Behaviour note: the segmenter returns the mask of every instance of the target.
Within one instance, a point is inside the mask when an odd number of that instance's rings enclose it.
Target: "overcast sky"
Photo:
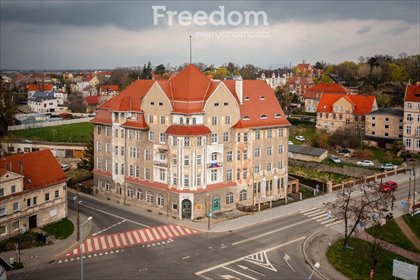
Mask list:
[[[192,35],[192,48],[193,62],[219,65],[231,61],[242,65],[249,63],[260,66],[297,64],[303,60],[312,63],[319,61],[334,63],[350,60],[356,61],[361,56],[371,56],[377,54],[386,54],[397,56],[401,53],[420,54],[420,5],[418,0],[408,1],[229,1],[222,2],[210,1],[109,1],[105,0],[87,1],[76,0],[68,1],[0,0],[0,69],[79,69],[110,68],[128,66],[141,66],[149,60],[154,64],[181,64],[189,61],[189,36]],[[193,14],[200,10],[207,15],[224,8],[226,25],[215,26],[208,23],[201,26],[194,23],[183,25],[175,15],[172,26],[168,24],[168,16],[160,9],[162,16],[154,26],[153,6],[165,6],[167,11]],[[263,16],[258,17],[258,25],[245,25],[245,11],[263,12],[268,16],[264,25]],[[230,12],[233,20],[238,22],[239,14],[244,18],[236,27],[228,22]]]

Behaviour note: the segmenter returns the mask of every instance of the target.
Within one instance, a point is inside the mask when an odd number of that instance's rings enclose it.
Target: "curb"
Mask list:
[[[319,271],[320,270],[315,269],[314,265],[310,262],[307,256],[306,251],[306,244],[309,239],[320,232],[321,232],[330,228],[321,228],[321,229],[316,231],[307,237],[303,243],[302,247],[303,251],[303,253],[305,260],[311,268],[312,269],[314,269],[318,275],[322,277],[323,279],[328,280],[330,279],[328,278]]]

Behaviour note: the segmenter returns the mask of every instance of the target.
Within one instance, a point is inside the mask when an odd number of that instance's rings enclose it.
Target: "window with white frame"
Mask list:
[[[146,195],[146,202],[149,203],[153,203],[153,194],[151,192],[147,192]]]
[[[284,153],[284,145],[282,144],[281,143],[278,147],[278,151],[280,154]]]
[[[0,207],[0,217],[3,216],[5,216],[7,214],[6,207],[7,206],[4,206]]]
[[[408,121],[412,121],[413,120],[412,115],[413,114],[408,113],[406,116],[406,120]]]
[[[105,185],[105,190],[108,192],[110,192],[111,186],[110,182],[107,181]]]
[[[197,186],[201,186],[202,184],[202,174],[200,173],[198,173],[196,179],[197,183],[196,181]]]
[[[177,174],[173,174],[172,183],[175,187],[176,186],[178,185],[178,175]]]
[[[98,141],[97,142],[97,150],[99,153],[102,149],[102,143]]]
[[[254,166],[254,173],[259,173],[260,171],[260,165],[258,164]]]
[[[0,236],[4,236],[7,235],[7,229],[6,225],[0,225]],[[0,215],[1,217],[1,212]],[[1,207],[0,209],[1,211]]]
[[[211,172],[211,181],[213,182],[217,181],[217,169],[212,169]]]
[[[226,204],[230,204],[233,203],[234,199],[233,193],[231,192],[229,192],[226,196]]]
[[[218,121],[218,120],[217,116],[213,116],[211,120],[213,121],[211,121],[212,125],[217,125]]]
[[[202,138],[203,140],[202,136],[198,136],[197,139],[197,146],[202,146],[203,144]]]
[[[226,180],[229,182],[231,182],[233,179],[232,169],[227,169],[226,174]]]
[[[189,145],[190,147],[190,138],[189,137],[185,137],[184,140],[184,146],[188,147]]]
[[[278,168],[281,169],[284,167],[284,161],[283,160],[279,160],[278,163]]]
[[[283,137],[284,135],[284,128],[279,128],[278,131],[278,135],[279,137]]]
[[[150,131],[149,132],[148,137],[149,141],[154,141],[154,132]]]
[[[165,124],[165,116],[160,116],[160,124]]]
[[[241,158],[241,156],[240,151],[237,151],[237,160],[240,160]]]
[[[406,129],[406,133],[407,135],[411,135],[412,131],[411,126],[407,126]]]
[[[20,221],[18,220],[16,221],[14,221],[12,225],[13,231],[18,231],[20,228]]]
[[[267,155],[272,155],[272,146],[268,146],[267,149]]]
[[[151,170],[149,168],[145,168],[145,172],[144,170],[145,174],[145,179],[150,180],[151,178]]]
[[[13,205],[13,212],[18,212],[20,209],[19,202],[14,202]]]
[[[45,200],[46,202],[50,200],[50,194],[49,193],[45,193],[44,196],[45,196]]]
[[[226,116],[225,119],[225,124],[230,124],[231,122],[231,117],[230,116]]]
[[[119,171],[118,166],[119,168],[118,164],[119,163],[114,163],[114,172],[117,176],[118,174],[118,169]]]
[[[164,133],[160,133],[160,140],[159,138],[160,143],[166,143],[166,134]]]
[[[269,162],[267,164],[267,171],[271,171],[272,169],[272,164],[273,163]]]
[[[148,121],[149,123],[153,123],[153,115],[148,115]]]
[[[139,178],[140,176],[140,167],[138,166],[136,166],[136,177]]]
[[[228,142],[229,140],[229,132],[224,132],[223,135],[223,140],[224,142]]]
[[[248,175],[247,172],[248,170],[247,169],[243,169],[242,175],[244,175],[242,177],[244,180],[247,179]]]
[[[267,138],[272,138],[272,129],[270,128],[268,129],[267,130]]]
[[[106,143],[106,153],[110,153],[110,143]]]
[[[243,159],[246,160],[248,159],[248,154],[247,150],[244,150],[243,153]]]
[[[162,168],[160,168],[159,171],[159,177],[160,181],[165,181],[166,179],[166,170]]]
[[[189,187],[189,176],[188,175],[184,175],[184,185],[185,187]]]
[[[97,134],[100,135],[101,133],[102,127],[101,126],[97,126]]]
[[[405,146],[407,147],[411,147],[411,139],[405,139]]]
[[[125,173],[124,163],[121,163],[121,175],[124,175]]]
[[[255,139],[258,140],[260,139],[261,135],[260,130],[255,130]]]
[[[118,129],[114,129],[114,137],[117,138],[118,138]]]
[[[107,126],[105,129],[106,136],[111,136],[111,128]]]
[[[138,200],[143,200],[144,199],[142,190],[141,189],[137,189],[136,194],[137,201]]]
[[[158,194],[156,204],[157,202],[157,206],[163,207],[164,205],[164,196],[162,194]]]
[[[138,140],[139,142],[140,138],[140,134],[141,136],[140,131],[137,130],[135,133],[136,133],[136,140]]]
[[[254,149],[254,155],[255,157],[259,157],[260,155],[260,151],[262,150],[258,147]]]
[[[243,138],[245,143],[248,142],[248,134],[246,131],[243,136]]]
[[[411,102],[407,102],[406,105],[407,105],[407,109],[412,109],[412,103]]]
[[[172,162],[175,166],[177,163],[177,155],[173,155],[172,160]]]
[[[202,155],[197,155],[196,160],[197,165],[200,166],[202,165]]]
[[[237,135],[237,142],[241,142],[241,133],[238,132]]]
[[[128,130],[128,137],[130,140],[134,138],[134,131],[132,130]]]
[[[245,190],[241,190],[240,192],[239,199],[240,201],[244,201],[247,200],[247,191]]]
[[[166,156],[165,152],[161,152],[160,151],[159,156],[160,161],[166,161]]]
[[[212,144],[216,144],[217,142],[217,133],[212,133],[211,136],[211,142]]]
[[[117,157],[119,155],[118,151],[118,147],[117,144],[114,148],[115,154]]]
[[[211,154],[211,161],[216,162],[218,157],[216,152],[215,152]]]
[[[238,168],[237,167],[236,174],[236,179],[239,180],[240,180],[241,176],[241,170]]]
[[[151,154],[149,150],[144,150],[144,159],[146,160],[150,160],[151,158]]]
[[[232,161],[233,159],[233,152],[231,151],[227,151],[226,156],[226,160],[228,161]]]
[[[189,156],[184,156],[184,164],[185,166],[189,166],[189,161],[190,163]]]

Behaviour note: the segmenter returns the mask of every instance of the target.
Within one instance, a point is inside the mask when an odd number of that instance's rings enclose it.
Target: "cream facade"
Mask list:
[[[58,221],[67,216],[67,205],[66,182],[59,183],[39,189],[24,191],[23,187],[24,181],[24,176],[14,172],[4,170],[0,178],[0,240],[8,238],[36,227],[41,227],[50,223]]]
[[[251,94],[244,91],[244,81],[230,81],[235,84],[221,82],[209,93],[202,105],[202,109],[188,112],[178,109],[186,103],[195,106],[194,101],[187,101],[176,100],[165,92],[164,85],[155,80],[142,98],[139,111],[120,111],[110,110],[105,114],[111,114],[113,118],[106,121],[94,120],[95,162],[94,181],[96,195],[129,204],[147,207],[150,211],[154,211],[180,219],[198,219],[207,216],[209,212],[215,213],[235,209],[237,203],[243,205],[255,205],[285,198],[287,194],[287,169],[288,129],[289,125],[277,102],[279,111],[275,117],[283,121],[264,126],[258,125],[237,125],[253,119],[244,108],[256,101],[275,100],[274,93],[264,81],[259,81],[264,87],[264,91]],[[262,114],[257,117],[266,120],[267,116]],[[124,99],[124,90],[118,98]]]
[[[420,95],[418,98],[418,102],[412,101],[404,101],[404,109],[403,130],[403,143],[405,147],[405,150],[410,152],[419,153],[420,151]]]

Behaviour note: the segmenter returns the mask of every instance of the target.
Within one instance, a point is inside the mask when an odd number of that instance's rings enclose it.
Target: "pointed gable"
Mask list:
[[[170,80],[171,94],[173,101],[203,101],[209,89],[210,83],[211,85],[211,80],[194,65],[190,64],[176,76]]]

